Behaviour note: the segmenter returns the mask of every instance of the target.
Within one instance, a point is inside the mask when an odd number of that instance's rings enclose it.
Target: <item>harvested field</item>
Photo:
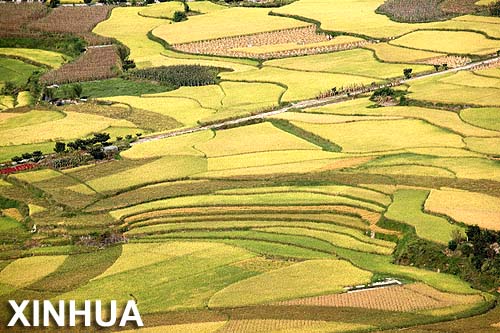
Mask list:
[[[422,283],[414,283],[409,285],[397,286],[393,286],[363,290],[354,292],[321,296],[300,299],[276,303],[279,305],[323,306],[332,307],[350,307],[403,312],[411,312],[426,309],[440,308],[463,304],[470,304],[477,303],[482,301],[482,297],[478,295],[462,295],[446,293],[437,290]]]
[[[29,29],[51,32],[70,33],[84,38],[88,44],[93,45],[110,44],[112,40],[91,33],[92,29],[100,22],[106,20],[110,12],[114,8],[111,6],[79,6],[75,7],[65,6],[53,9],[49,15],[34,22],[29,25]]]
[[[242,333],[284,332],[289,333],[312,332],[325,332],[336,333],[370,329],[373,326],[356,323],[330,322],[318,320],[304,320],[282,319],[239,319],[237,320],[231,320],[218,332],[223,333],[231,333],[235,332]]]
[[[121,71],[121,60],[115,47],[113,46],[109,46],[107,47],[102,47],[90,48],[83,54],[73,62],[64,65],[58,69],[47,73],[41,77],[41,81],[46,84],[58,84],[85,81],[101,80],[117,76]]]
[[[425,209],[428,211],[448,216],[457,221],[472,225],[478,225],[482,228],[494,230],[500,230],[500,198],[480,193],[455,190],[451,189],[443,189],[441,190],[431,190],[430,194],[425,203]],[[457,206],[456,202],[460,202],[460,205]]]
[[[173,48],[183,52],[198,54],[202,54],[262,59],[279,58],[302,55],[315,54],[350,49],[362,46],[367,43],[365,40],[359,39],[346,38],[342,43],[343,38],[339,38],[338,42],[330,36],[322,33],[317,33],[315,24],[304,27],[296,28],[240,36],[177,44],[172,45]],[[266,52],[265,48],[261,48],[261,52],[252,50],[255,48],[272,46],[276,44],[276,50],[270,49]],[[287,44],[286,48],[279,50],[284,46],[280,44]]]
[[[442,57],[438,57],[429,59],[425,61],[425,63],[435,65],[441,66],[445,64],[450,68],[454,68],[463,66],[471,62],[471,59],[467,57],[455,56],[444,56]]]
[[[225,326],[226,322],[224,321],[219,321],[217,322],[211,322],[193,323],[170,325],[166,325],[150,327],[121,331],[123,333],[183,333],[187,332],[194,333],[212,333],[219,332],[220,329]]]

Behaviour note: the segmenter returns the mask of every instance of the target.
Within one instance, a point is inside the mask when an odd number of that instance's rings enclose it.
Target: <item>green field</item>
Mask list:
[[[399,190],[394,195],[394,201],[389,207],[385,215],[387,218],[407,223],[414,227],[418,235],[422,238],[441,243],[447,243],[451,238],[451,234],[453,230],[461,230],[461,228],[451,225],[446,219],[424,213],[420,210],[428,195],[428,192],[424,191],[410,190]]]
[[[33,72],[39,68],[39,67],[29,64],[19,60],[8,58],[0,58],[0,82],[5,84],[7,82],[11,82],[18,86],[24,85]]]

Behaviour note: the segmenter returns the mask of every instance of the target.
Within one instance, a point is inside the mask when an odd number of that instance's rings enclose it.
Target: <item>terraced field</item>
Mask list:
[[[123,332],[355,332],[407,330],[411,332],[497,332],[498,316],[500,201],[500,138],[499,61],[494,59],[500,47],[500,19],[487,13],[451,16],[429,23],[400,23],[377,11],[383,0],[298,0],[291,3],[258,8],[204,1],[188,2],[187,19],[174,23],[174,13],[186,10],[182,2],[172,1],[144,6],[108,7],[67,7],[45,10],[23,3],[31,12],[18,15],[19,39],[9,27],[7,38],[0,38],[0,232],[0,323],[8,319],[7,299],[117,301],[120,306],[132,298],[137,303],[146,328],[124,327]],[[83,37],[91,44],[112,43],[117,61],[111,71],[120,77],[47,88],[39,76],[55,76],[61,68],[71,68],[83,47],[75,36]],[[210,83],[169,84],[156,67],[177,65],[218,67]],[[20,7],[0,4],[0,20],[6,20],[2,5],[10,13],[18,13]],[[68,21],[72,17],[81,18],[84,34]],[[49,38],[64,38],[56,32],[72,34],[50,46]],[[240,119],[275,109],[271,116]],[[103,133],[110,133],[109,141],[95,140]],[[155,75],[138,78],[144,68]],[[109,145],[112,154],[96,155]],[[492,62],[462,66],[491,58]],[[71,46],[76,56],[67,55]]]

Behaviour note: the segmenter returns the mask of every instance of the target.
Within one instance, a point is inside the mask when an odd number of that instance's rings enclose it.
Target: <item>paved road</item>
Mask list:
[[[352,92],[348,95],[346,94],[318,99],[305,100],[293,103],[289,106],[267,112],[260,113],[256,115],[238,118],[238,119],[223,121],[214,124],[173,131],[168,133],[149,136],[142,138],[131,144],[134,145],[157,140],[165,138],[178,136],[200,131],[211,129],[216,129],[239,124],[254,120],[261,119],[284,113],[292,109],[301,108],[309,108],[324,105],[334,104],[344,102],[348,97],[352,97],[372,91],[388,85],[389,84],[383,84],[371,87],[365,87],[363,90]],[[406,79],[399,80],[396,84],[392,84],[392,86],[396,86],[413,81],[460,71],[465,70],[470,70],[483,65],[487,65],[495,62],[500,61],[500,57],[496,57],[472,63],[466,65],[442,71],[425,74]]]

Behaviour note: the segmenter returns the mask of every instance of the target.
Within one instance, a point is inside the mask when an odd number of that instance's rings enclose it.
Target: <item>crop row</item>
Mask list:
[[[83,38],[91,45],[107,44],[111,43],[110,39],[99,36],[91,33],[92,29],[100,22],[104,20],[108,17],[109,13],[113,7],[109,6],[101,6],[85,7],[80,6],[76,7],[60,7],[51,11],[49,15],[38,20],[29,25],[30,29],[48,32],[69,33],[77,35]]]
[[[108,47],[90,48],[80,57],[76,61],[64,65],[58,69],[47,73],[41,77],[41,81],[46,84],[58,84],[82,81],[100,80],[116,76],[121,68],[121,61],[115,47],[110,46]]]
[[[358,292],[326,295],[306,298],[277,303],[281,305],[320,306],[343,307],[349,307],[373,309],[392,311],[409,312],[417,310],[446,307],[461,304],[468,304],[481,301],[481,296],[475,295],[460,295],[450,294],[438,291],[422,283],[417,283],[404,286],[396,286],[366,290]]]
[[[37,20],[48,14],[48,7],[38,2],[20,5],[13,3],[8,3],[0,4],[0,37],[18,37],[23,35],[22,29],[24,25]]]

